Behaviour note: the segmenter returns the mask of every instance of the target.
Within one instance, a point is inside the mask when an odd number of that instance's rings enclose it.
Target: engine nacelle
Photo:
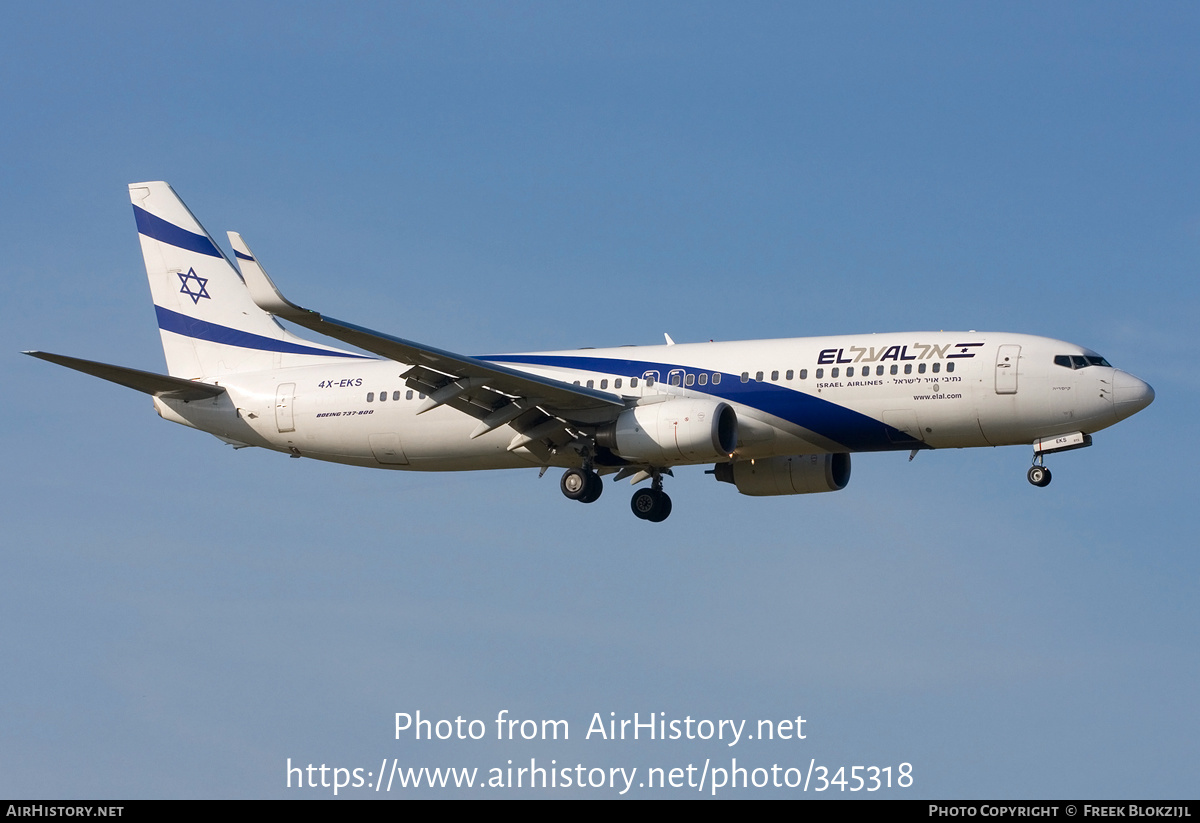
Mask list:
[[[713,473],[718,481],[734,483],[741,494],[753,496],[766,496],[814,493],[842,490],[849,482],[851,470],[850,455],[845,453],[805,455],[739,461],[716,465]]]
[[[730,405],[718,401],[674,397],[661,403],[636,406],[623,412],[615,421],[601,428],[596,435],[597,444],[632,462],[658,464],[727,460],[737,447],[738,429],[736,413]]]

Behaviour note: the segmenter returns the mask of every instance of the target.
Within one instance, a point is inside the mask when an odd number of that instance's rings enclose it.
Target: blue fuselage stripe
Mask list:
[[[209,237],[188,231],[152,214],[135,204],[133,207],[139,233],[148,237],[173,246],[202,254],[219,258],[223,256]]]
[[[741,382],[740,375],[722,373],[721,382],[687,390],[716,397],[756,409],[813,432],[852,451],[892,450],[920,446],[911,436],[869,416],[816,396],[769,382]],[[521,364],[639,377],[648,371],[659,371],[658,382],[666,381],[671,371],[678,370],[693,374],[711,370],[660,362],[567,355],[501,355],[480,358],[500,363]]]
[[[373,359],[365,356],[346,352],[334,351],[296,344],[242,331],[181,314],[156,305],[155,308],[160,329],[185,336],[220,344],[273,352],[359,359]]]

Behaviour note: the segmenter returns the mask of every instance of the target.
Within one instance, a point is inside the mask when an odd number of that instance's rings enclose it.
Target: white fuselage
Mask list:
[[[638,519],[661,523],[673,509],[662,478],[675,466],[711,463],[714,479],[753,497],[843,490],[850,478],[851,453],[1029,444],[1035,454],[1026,479],[1039,488],[1051,482],[1044,455],[1090,446],[1093,434],[1148,406],[1155,394],[1145,382],[1112,366],[1095,352],[1056,340],[1012,333],[916,332],[691,344],[597,349],[471,357],[329,317],[285,298],[239,233],[227,233],[235,256],[228,257],[164,180],[129,184],[130,198],[167,366],[166,375],[37,350],[30,355],[151,395],[161,417],[213,434],[236,447],[257,446],[304,457],[374,468],[435,471],[562,466],[559,488],[567,499],[592,504],[604,490],[603,476],[650,484],[633,492],[629,507]],[[311,341],[290,332],[287,322],[374,356]]]
[[[580,350],[485,357],[492,363],[607,392],[631,405],[703,398],[726,401],[738,414],[737,460],[772,456],[1024,444],[1070,432],[1090,433],[1111,425],[1146,406],[1154,394],[1144,382],[1109,365],[1088,349],[1048,338],[1006,333],[917,332]],[[406,365],[390,361],[330,359],[317,365],[233,374],[207,381],[225,386],[227,393],[212,400],[186,402],[159,398],[154,401],[161,416],[232,441],[329,461],[380,468],[435,471],[527,467],[547,462],[524,448],[511,449],[514,432],[504,425],[472,440],[476,419],[443,405],[418,415],[424,398],[405,384]],[[565,466],[579,464],[575,453],[563,453],[548,462]],[[1074,368],[1054,362],[1071,356],[1094,361]],[[714,462],[676,458],[671,464]]]

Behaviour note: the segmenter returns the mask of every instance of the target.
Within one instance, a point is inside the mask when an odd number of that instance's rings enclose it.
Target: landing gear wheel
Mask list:
[[[655,512],[658,507],[658,492],[651,489],[642,489],[635,492],[631,500],[631,508],[635,516],[644,520],[649,519],[650,515]]]
[[[594,472],[588,472],[588,488],[586,493],[580,500],[584,503],[591,503],[596,501],[601,495],[603,491],[603,482],[600,476]]]
[[[660,490],[652,489],[642,489],[634,493],[631,502],[631,509],[637,518],[654,522],[661,522],[669,516],[672,506],[669,496]]]
[[[583,500],[586,496],[589,489],[588,477],[589,473],[579,469],[571,468],[563,473],[560,483],[561,492],[569,499],[576,500]]]
[[[659,491],[659,510],[647,519],[653,522],[662,522],[669,516],[672,510],[672,503],[670,497],[664,492]]]
[[[1027,478],[1031,484],[1037,487],[1044,487],[1050,484],[1052,477],[1050,470],[1044,466],[1038,465],[1034,465],[1029,470],[1027,474]]]
[[[601,479],[596,473],[582,469],[571,468],[563,473],[560,483],[561,492],[569,499],[590,503],[599,498],[603,490],[603,484]]]

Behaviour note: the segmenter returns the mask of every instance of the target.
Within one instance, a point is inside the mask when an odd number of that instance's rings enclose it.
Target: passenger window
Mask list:
[[[676,373],[669,374],[670,385],[678,387],[680,384],[680,374]]]
[[[785,379],[789,381],[793,379],[794,373],[792,369],[787,370],[785,375]]]
[[[616,378],[614,381],[614,389],[621,389],[623,383],[622,378]]]
[[[594,380],[590,379],[586,381],[586,387],[590,389],[595,387],[594,386]]]
[[[649,387],[653,387],[655,383],[655,380],[653,376],[648,376],[645,378],[646,386]]]
[[[707,373],[700,373],[698,376],[698,382],[700,386],[706,385],[708,377]]]
[[[940,372],[940,362],[934,362],[932,365],[932,372],[936,374]]]
[[[907,362],[904,366],[904,374],[912,374],[912,364]]]
[[[602,379],[600,383],[600,388],[603,389],[607,389],[608,387],[608,380],[606,379]]]
[[[955,368],[955,364],[952,360],[946,364],[946,372],[949,373],[953,372]]]
[[[388,397],[388,393],[385,391],[379,392],[379,401],[382,402],[386,401]]]
[[[831,379],[835,379],[839,377],[840,370],[838,366],[831,369]]]
[[[749,382],[749,373],[744,371],[741,375],[741,383],[745,383]]]
[[[721,373],[714,373],[712,376],[712,384],[716,385],[721,382]]]
[[[890,368],[890,373],[895,376],[898,372],[898,367],[896,364],[892,364]]]
[[[918,365],[918,373],[924,374],[926,371],[926,363],[922,363]]]
[[[847,368],[846,372],[846,376],[849,377],[853,377],[854,375],[854,367],[852,366]]]
[[[635,389],[638,385],[638,379],[637,377],[633,377],[630,381],[630,387]]]
[[[882,365],[878,365],[876,371],[876,375],[881,377],[884,373],[884,368]]]
[[[762,382],[764,378],[764,373],[761,371],[756,372],[755,381],[758,382]]]
[[[367,396],[367,402],[369,403],[374,401],[374,392],[369,392]]]
[[[578,386],[582,385],[581,384],[580,380],[575,380],[574,382],[573,380],[573,385]]]
[[[418,396],[419,399],[424,400],[426,397],[427,396],[423,393],[419,393]]]
[[[824,370],[820,368],[818,368],[815,373],[815,378],[819,380],[823,378]]]
[[[799,373],[799,376],[801,380],[803,380],[807,379],[807,369],[801,369]]]
[[[691,387],[695,381],[695,375],[690,373],[685,376],[685,386]]]
[[[778,381],[779,377],[779,373],[778,370],[773,370],[771,373],[771,380],[774,381]]]

